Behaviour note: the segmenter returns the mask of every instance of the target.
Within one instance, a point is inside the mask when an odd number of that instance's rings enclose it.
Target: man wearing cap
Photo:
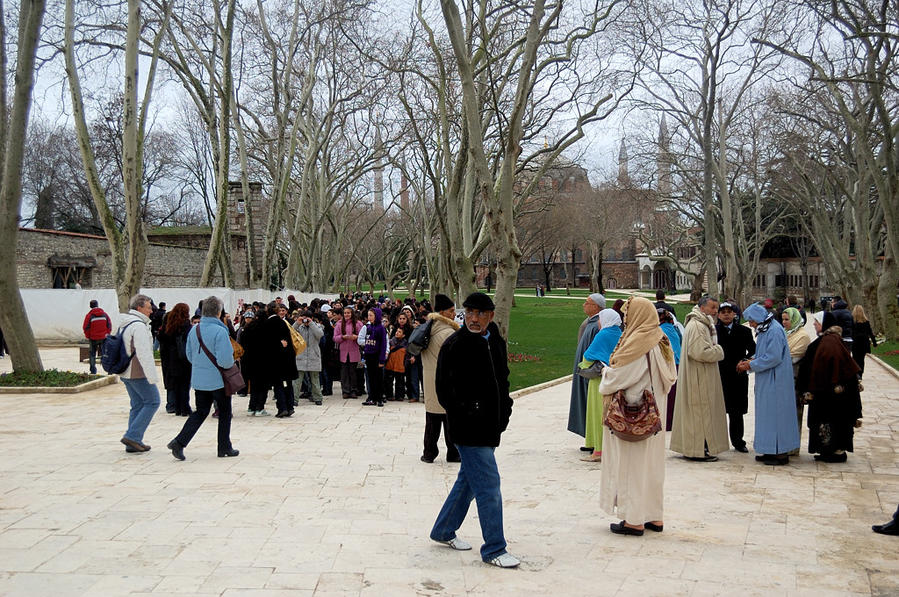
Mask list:
[[[89,341],[89,365],[91,374],[97,374],[96,363],[96,355],[101,352],[106,338],[111,332],[111,321],[109,316],[103,309],[99,307],[97,300],[90,300],[90,309],[84,318],[83,329],[85,336]]]
[[[468,296],[463,303],[465,310],[465,325],[447,339],[439,353],[436,372],[436,390],[439,403],[446,410],[449,428],[461,458],[461,464],[457,479],[446,500],[430,533],[431,539],[457,550],[469,550],[472,546],[455,535],[464,520],[472,499],[476,499],[484,543],[479,552],[484,562],[503,568],[516,568],[521,562],[507,551],[503,530],[500,478],[494,453],[511,415],[512,401],[509,395],[509,374],[505,341],[493,321],[495,308],[493,301],[485,294],[477,292]]]
[[[588,380],[578,374],[579,364],[583,360],[583,356],[599,330],[598,324],[599,312],[605,308],[606,302],[605,297],[599,293],[593,293],[588,296],[583,305],[583,309],[587,317],[582,323],[578,332],[578,340],[574,364],[570,400],[570,406],[568,424],[568,430],[584,438],[586,434],[586,417]],[[594,446],[581,446],[582,451],[593,451]]]
[[[744,424],[743,417],[748,411],[748,373],[737,371],[737,364],[741,361],[752,357],[755,353],[755,343],[751,330],[738,322],[733,304],[724,301],[719,307],[716,328],[719,343],[724,352],[724,358],[718,363],[726,410],[729,421],[729,429],[730,441],[737,452],[748,452],[744,438]]]

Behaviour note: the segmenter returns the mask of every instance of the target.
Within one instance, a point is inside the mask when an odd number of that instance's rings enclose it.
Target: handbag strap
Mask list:
[[[647,352],[645,356],[646,357],[649,374],[650,380],[650,392],[654,394],[653,388],[652,377],[652,373],[651,362],[649,354],[649,352]]]
[[[219,366],[216,359],[206,346],[202,339],[200,328],[200,322],[196,326],[196,332],[199,344],[202,349],[215,367],[221,371],[222,371],[222,367]]]

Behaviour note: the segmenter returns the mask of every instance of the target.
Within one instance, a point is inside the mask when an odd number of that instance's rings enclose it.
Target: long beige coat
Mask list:
[[[665,435],[663,431],[650,438],[636,442],[623,441],[609,432],[609,428],[603,425],[603,448],[600,493],[600,507],[610,515],[617,515],[633,525],[641,525],[648,521],[663,520],[663,491],[665,475]],[[605,368],[599,390],[603,395],[610,395],[620,389],[625,390],[625,399],[630,403],[638,402],[642,397],[643,390],[650,387],[654,395],[663,397],[657,402],[662,422],[666,417],[666,396],[678,375],[673,361],[668,361],[662,356],[660,348],[656,345],[649,353],[652,370],[651,377],[647,366],[646,359],[642,357],[624,366]]]
[[[723,348],[713,340],[714,324],[712,317],[704,314],[697,305],[685,318],[685,326],[676,392],[670,449],[689,457],[704,457],[704,443],[708,443],[708,452],[712,455],[727,451],[729,446],[725,405],[718,364],[724,357]]]
[[[427,318],[433,321],[428,346],[420,355],[422,360],[425,406],[426,412],[444,415],[445,411],[438,401],[435,384],[437,361],[440,349],[445,341],[456,331],[461,327],[458,323],[437,313],[430,313]]]

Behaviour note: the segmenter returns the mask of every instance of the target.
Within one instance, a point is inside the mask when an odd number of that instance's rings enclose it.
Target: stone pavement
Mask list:
[[[176,462],[164,447],[185,420],[159,412],[148,430],[149,454],[126,454],[118,441],[126,425],[128,402],[121,383],[81,395],[0,395],[0,595],[223,595],[227,596],[328,595],[809,595],[814,597],[899,594],[899,538],[872,534],[870,524],[885,522],[899,503],[897,380],[871,361],[865,381],[865,424],[847,464],[817,464],[807,453],[785,468],[756,464],[752,454],[725,453],[717,464],[690,463],[670,454],[667,463],[665,532],[636,538],[611,535],[608,525],[616,519],[597,509],[600,466],[579,461],[579,438],[565,431],[569,403],[567,383],[519,398],[497,456],[503,479],[505,527],[510,551],[524,560],[520,570],[500,570],[481,563],[476,552],[455,552],[427,540],[430,526],[455,476],[457,464],[419,462],[424,415],[421,404],[391,403],[380,409],[330,396],[322,408],[303,401],[292,419],[247,418],[244,399],[236,400],[233,440],[241,456],[223,460],[215,457],[215,423],[209,420],[186,450],[187,462]],[[46,366],[74,367],[75,348],[43,350]],[[459,535],[478,546],[481,536],[474,506]],[[747,418],[747,437],[752,438],[752,413]],[[0,361],[0,371],[9,371],[7,359]]]

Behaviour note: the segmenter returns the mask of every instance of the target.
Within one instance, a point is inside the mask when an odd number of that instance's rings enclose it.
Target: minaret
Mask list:
[[[671,195],[672,189],[671,173],[672,167],[670,149],[670,136],[667,125],[665,116],[663,113],[659,128],[657,163],[657,177],[658,193],[663,196]]]
[[[628,170],[628,157],[626,145],[626,139],[623,137],[620,145],[618,163],[619,170],[618,171],[618,182],[620,186],[628,186],[630,182]]]
[[[374,205],[383,212],[385,208],[384,204],[383,172],[384,167],[382,155],[383,155],[383,144],[379,129],[377,130],[375,140],[376,162],[374,172]]]
[[[400,193],[400,206],[403,211],[408,211],[410,207],[409,198],[409,187],[408,180],[406,177],[405,170],[401,170]]]

